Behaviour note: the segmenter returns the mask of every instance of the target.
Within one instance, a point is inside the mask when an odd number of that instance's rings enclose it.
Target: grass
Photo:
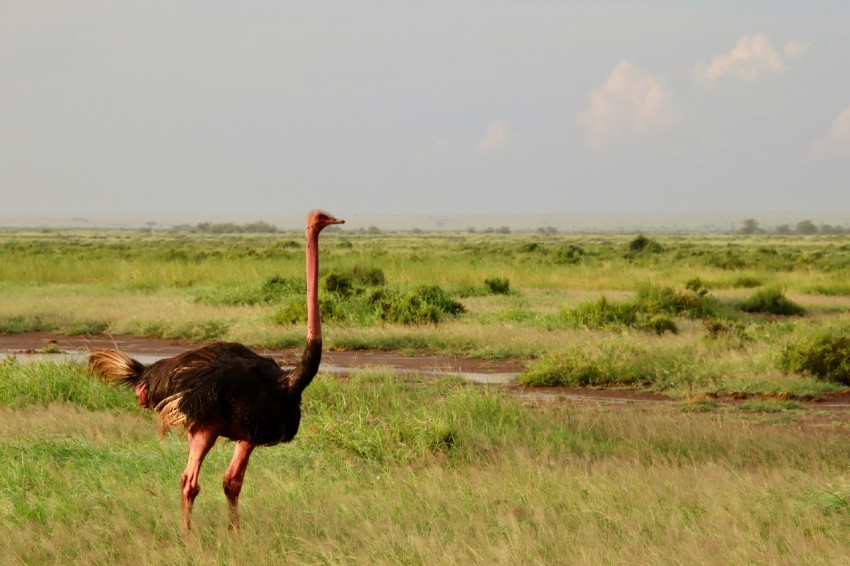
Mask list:
[[[0,535],[0,548],[11,562],[34,563],[356,563],[597,563],[629,561],[663,563],[840,562],[846,556],[850,453],[842,433],[803,434],[796,426],[764,424],[748,413],[687,413],[666,405],[649,410],[605,406],[580,409],[565,404],[523,405],[500,390],[478,387],[447,379],[400,382],[383,374],[363,374],[344,381],[322,374],[306,392],[301,432],[293,444],[255,451],[242,497],[243,532],[237,538],[226,531],[226,503],[218,485],[231,455],[228,442],[213,448],[203,468],[192,533],[185,537],[180,532],[179,477],[185,463],[186,445],[174,434],[157,443],[152,417],[132,405],[132,395],[88,379],[81,365],[3,363],[0,379],[6,393],[0,400],[0,452],[6,464],[0,471],[0,515],[7,526]]]
[[[514,357],[527,359],[530,374],[567,353],[570,346],[612,344],[613,351],[635,350],[615,367],[615,355],[597,377],[557,377],[563,383],[623,383],[682,392],[693,390],[721,392],[725,388],[760,391],[812,389],[808,371],[778,363],[787,345],[847,320],[850,302],[844,292],[850,264],[850,238],[674,235],[469,234],[355,234],[340,232],[323,235],[321,298],[327,348],[420,351],[487,358]],[[305,314],[302,243],[298,234],[231,234],[110,231],[0,231],[0,332],[46,331],[69,334],[121,334],[192,340],[233,340],[260,347],[288,347],[303,344]]]
[[[817,414],[801,400],[847,387],[815,376],[813,368],[842,369],[839,342],[817,340],[845,336],[850,325],[847,283],[850,267],[849,238],[787,238],[690,235],[442,234],[337,234],[322,236],[322,268],[327,348],[422,350],[469,356],[525,358],[527,383],[643,387],[684,399],[683,403],[620,406],[558,402],[523,404],[502,389],[477,387],[452,380],[365,373],[344,381],[322,374],[305,393],[302,429],[293,444],[255,451],[243,493],[243,533],[237,538],[227,533],[226,503],[219,486],[230,457],[230,444],[221,442],[204,464],[192,534],[180,533],[179,478],[186,461],[186,443],[174,434],[157,443],[153,418],[134,404],[133,395],[90,380],[78,364],[0,362],[0,515],[0,551],[12,563],[504,564],[523,563],[836,563],[846,562],[850,492],[847,420],[841,413]],[[235,235],[65,231],[0,232],[0,332],[120,333],[201,340],[225,339],[272,347],[303,345],[302,317],[279,312],[303,304],[303,245],[298,234]],[[418,325],[360,310],[375,289],[385,289],[387,311],[428,313],[433,301],[449,306],[453,314]],[[761,292],[761,306],[783,306],[776,288],[805,308],[804,316],[742,312],[741,303]],[[717,400],[734,392],[748,399],[729,409]]]

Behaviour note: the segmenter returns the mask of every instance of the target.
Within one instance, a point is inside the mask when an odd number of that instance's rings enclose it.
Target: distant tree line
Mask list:
[[[747,235],[772,233],[782,235],[813,235],[817,234],[826,235],[833,235],[850,234],[850,228],[825,224],[817,225],[810,220],[803,220],[796,223],[793,227],[789,224],[782,224],[769,229],[762,228],[757,220],[752,218],[749,218],[742,221],[741,226],[736,233]]]
[[[263,221],[256,221],[240,225],[229,222],[224,223],[202,222],[194,226],[188,224],[174,225],[173,230],[179,232],[189,232],[219,234],[244,233],[274,233],[278,232],[278,227]]]
[[[485,234],[511,234],[511,229],[507,226],[501,226],[499,227],[488,227],[481,230],[480,229],[480,233]],[[467,228],[467,233],[474,233],[479,232],[475,227],[471,226]]]

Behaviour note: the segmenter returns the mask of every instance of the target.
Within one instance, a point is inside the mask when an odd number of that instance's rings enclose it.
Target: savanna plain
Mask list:
[[[0,361],[0,553],[13,563],[180,564],[362,564],[847,563],[850,544],[850,404],[845,402],[850,382],[850,236],[661,234],[455,233],[393,233],[336,231],[323,233],[321,245],[321,305],[326,349],[441,353],[467,357],[522,360],[524,369],[513,386],[480,386],[451,377],[395,375],[380,366],[343,377],[321,372],[305,393],[301,429],[293,443],[255,451],[241,498],[242,532],[230,534],[221,480],[232,450],[222,441],[206,459],[191,532],[182,533],[179,484],[187,450],[177,430],[159,442],[153,417],[137,406],[131,392],[109,388],[88,375],[85,366],[61,355],[32,362],[14,354]],[[0,333],[51,332],[61,335],[132,335],[198,342],[226,339],[264,348],[301,347],[305,333],[304,245],[299,233],[221,233],[156,231],[0,230]],[[633,402],[574,401],[565,388],[605,388],[633,392]],[[642,402],[643,392],[664,393],[670,401]]]

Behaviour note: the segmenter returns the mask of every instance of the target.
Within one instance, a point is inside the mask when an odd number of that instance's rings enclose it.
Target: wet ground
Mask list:
[[[430,355],[407,355],[393,352],[375,351],[324,351],[320,371],[344,375],[367,369],[382,369],[398,374],[455,375],[476,383],[505,384],[514,382],[523,368],[521,360],[489,360]],[[0,336],[0,359],[11,355],[28,358],[61,355],[83,359],[88,351],[95,348],[113,348],[121,350],[142,362],[147,363],[204,345],[206,343],[119,335],[82,337],[57,335],[49,333],[21,333]],[[302,349],[273,349],[255,348],[255,352],[275,358],[282,366],[293,365]]]
[[[554,387],[548,388],[520,387],[514,384],[524,367],[522,359],[491,360],[427,354],[413,355],[382,351],[324,351],[320,371],[345,376],[356,372],[370,370],[389,371],[397,375],[440,376],[457,376],[475,383],[508,387],[517,396],[529,402],[561,400],[626,404],[674,400],[666,396],[632,389],[603,389]],[[0,335],[0,360],[11,355],[21,360],[56,359],[60,357],[83,360],[90,348],[117,348],[146,364],[206,344],[199,342],[118,335],[104,336],[67,336],[48,333],[34,332],[16,334]],[[283,366],[293,365],[301,349],[273,349],[255,348],[258,353],[270,356]]]

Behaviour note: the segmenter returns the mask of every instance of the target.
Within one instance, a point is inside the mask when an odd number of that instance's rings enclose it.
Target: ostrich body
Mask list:
[[[183,523],[189,529],[193,503],[200,490],[198,476],[204,458],[220,436],[236,442],[233,458],[224,476],[223,487],[228,500],[231,528],[239,529],[238,500],[251,452],[258,446],[269,446],[291,441],[299,430],[301,395],[317,373],[321,358],[321,326],[318,298],[318,235],[324,227],[345,222],[319,210],[308,214],[306,233],[307,317],[307,341],[302,358],[293,370],[285,371],[269,358],[256,354],[241,344],[218,342],[159,361],[147,366],[117,350],[97,349],[89,354],[89,370],[110,382],[134,388],[140,406],[154,409],[159,415],[161,437],[172,426],[185,426],[189,447],[188,463],[182,477]]]

